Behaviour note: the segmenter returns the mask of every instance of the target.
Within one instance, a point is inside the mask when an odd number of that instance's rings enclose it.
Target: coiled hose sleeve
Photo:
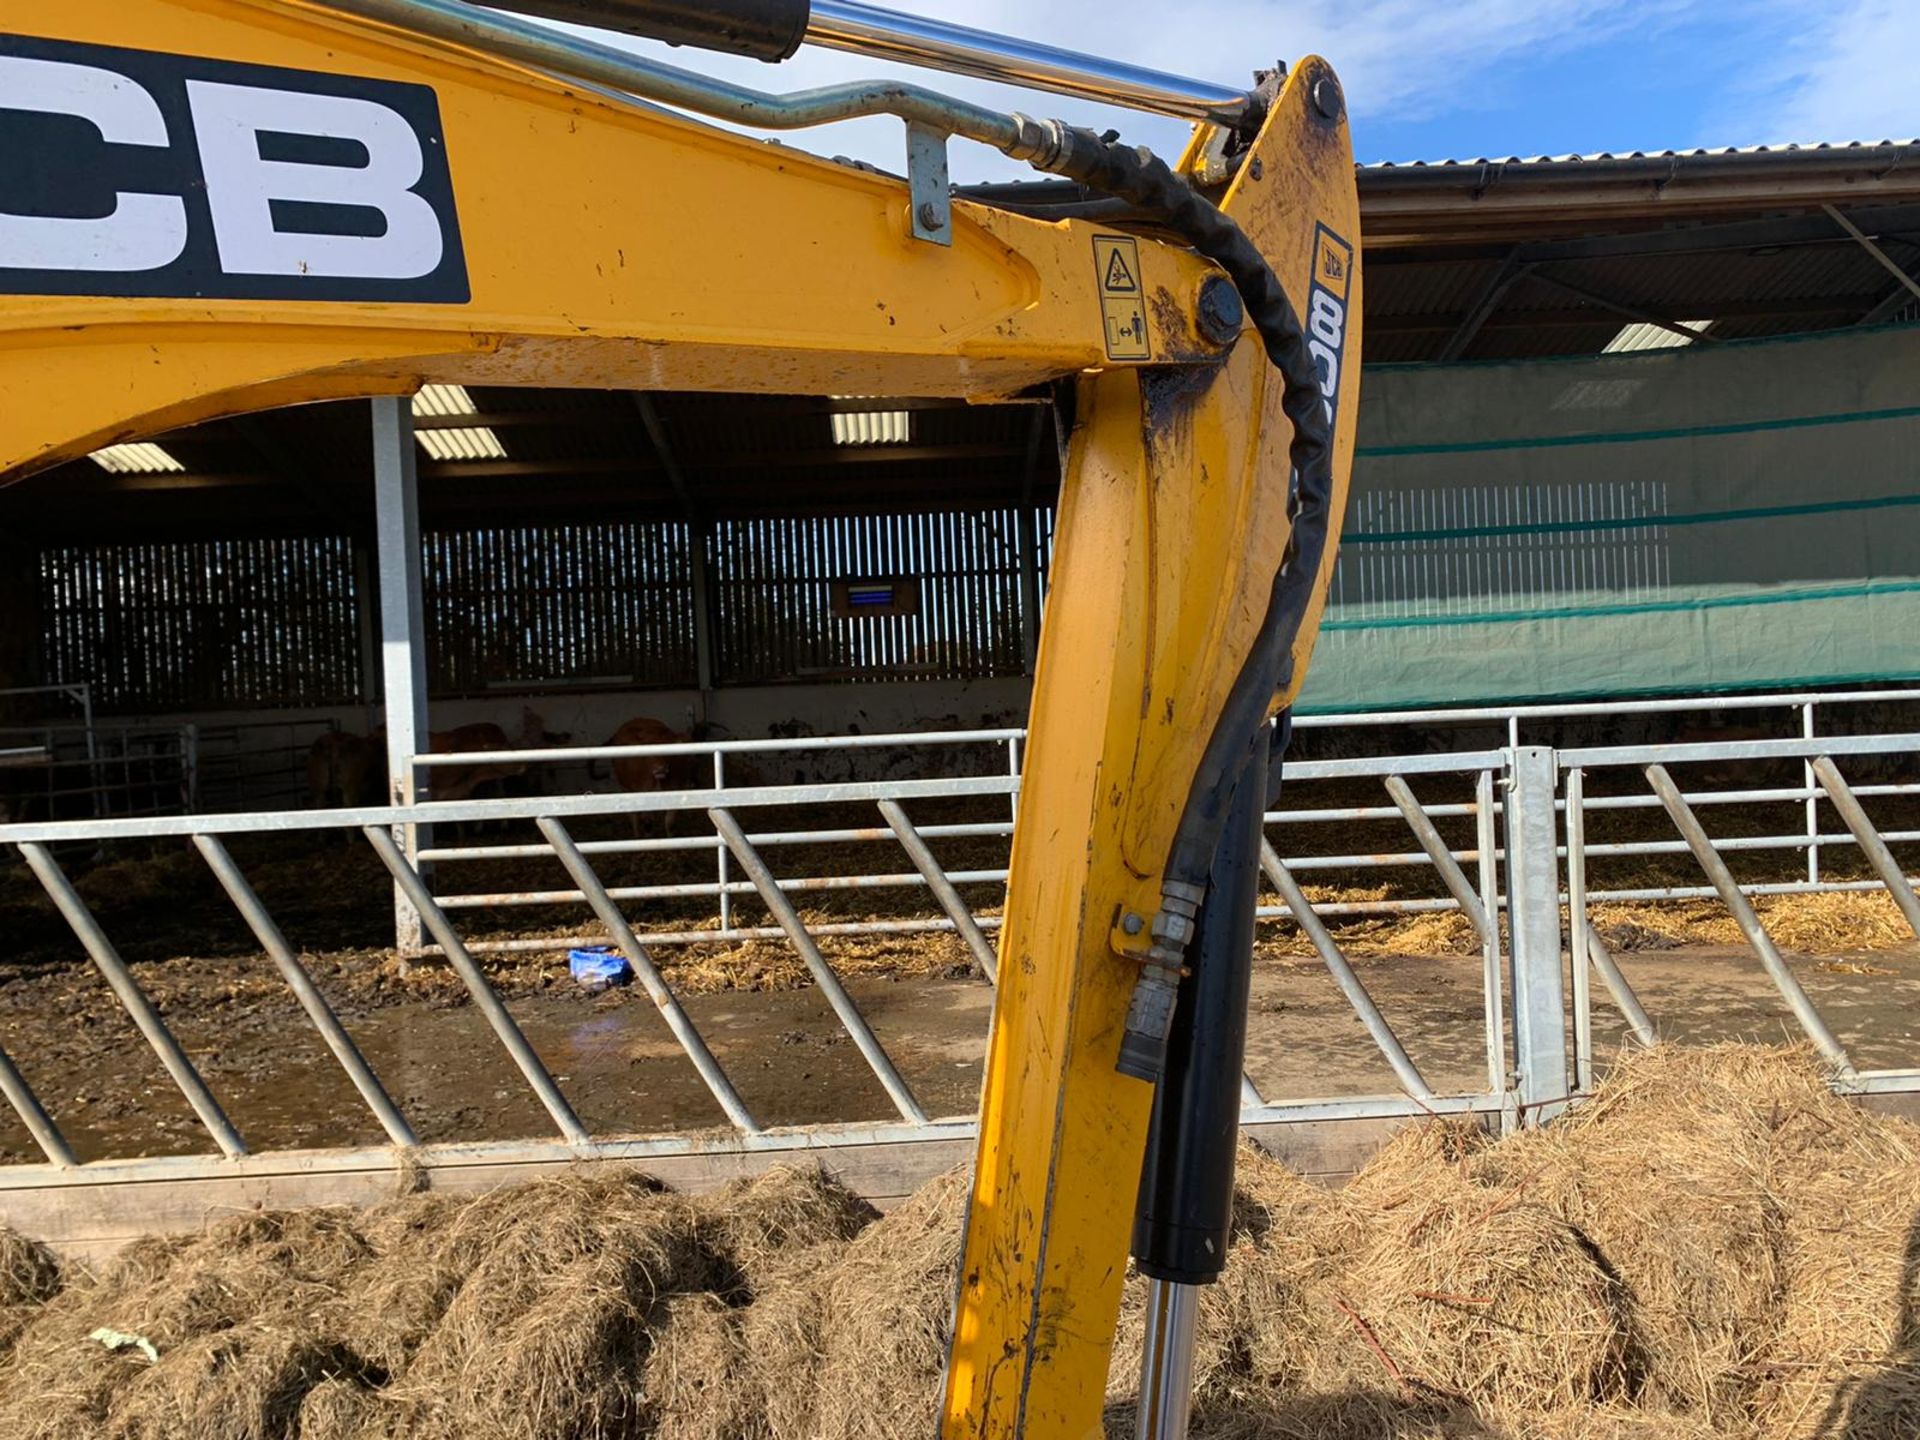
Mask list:
[[[1202,755],[1167,858],[1153,949],[1131,1008],[1120,1060],[1121,1071],[1153,1082],[1159,1076],[1185,949],[1227,814],[1238,765],[1288,675],[1288,662],[1324,558],[1333,504],[1331,424],[1320,377],[1296,311],[1271,267],[1238,225],[1147,149],[1122,146],[1059,122],[1039,122],[1048,142],[1029,163],[1150,212],[1224,270],[1233,282],[1283,384],[1282,408],[1293,426],[1288,506],[1291,534],[1272,580],[1262,626],[1232,686]]]

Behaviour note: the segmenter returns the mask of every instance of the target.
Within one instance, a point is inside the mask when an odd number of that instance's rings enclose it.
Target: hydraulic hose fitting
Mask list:
[[[1195,923],[1205,889],[1170,881],[1163,888],[1160,910],[1153,919],[1151,934],[1153,941],[1130,1000],[1116,1068],[1121,1074],[1156,1085],[1163,1071],[1180,982],[1185,973],[1185,954],[1195,932]]]

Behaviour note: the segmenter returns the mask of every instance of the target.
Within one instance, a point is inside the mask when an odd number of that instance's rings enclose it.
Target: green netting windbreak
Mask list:
[[[1301,708],[1323,711],[1910,679],[1920,676],[1920,326],[1780,340],[1715,344],[1568,361],[1373,368],[1365,376],[1352,504],[1325,623]]]

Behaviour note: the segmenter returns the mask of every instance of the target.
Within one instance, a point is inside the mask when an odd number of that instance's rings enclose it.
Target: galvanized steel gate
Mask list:
[[[581,1158],[643,1159],[659,1166],[696,1156],[737,1166],[780,1154],[926,1145],[943,1165],[962,1155],[971,1121],[930,1116],[822,952],[821,937],[875,928],[955,931],[990,980],[994,916],[975,916],[957,887],[1003,881],[1003,870],[946,871],[928,840],[1006,832],[1006,820],[917,827],[910,812],[928,800],[968,797],[1017,804],[1019,731],[824,739],[833,747],[963,743],[1006,747],[1004,773],[795,786],[725,787],[725,755],[777,746],[775,741],[701,746],[715,764],[715,788],[690,792],[481,800],[328,811],[152,817],[0,826],[0,842],[17,848],[188,1103],[225,1161],[178,1157],[81,1163],[10,1057],[0,1052],[0,1090],[43,1153],[46,1163],[0,1168],[0,1214],[23,1194],[78,1184],[138,1185],[214,1175],[313,1174],[377,1162],[332,1151],[248,1157],[246,1142],[71,882],[55,847],[180,836],[194,846],[391,1142],[429,1168],[562,1163]],[[1567,749],[1516,744],[1480,751],[1312,761],[1290,765],[1287,806],[1267,818],[1287,840],[1263,848],[1263,871],[1281,903],[1261,911],[1297,922],[1382,1058],[1382,1089],[1366,1096],[1263,1096],[1247,1084],[1243,1122],[1258,1128],[1473,1112],[1509,1126],[1560,1109],[1594,1081],[1593,979],[1639,1044],[1656,1044],[1660,1031],[1586,914],[1605,900],[1718,896],[1737,919],[1763,972],[1850,1093],[1920,1093],[1920,1068],[1859,1070],[1769,937],[1748,895],[1885,888],[1920,938],[1920,900],[1889,846],[1920,840],[1920,831],[1877,831],[1861,799],[1920,794],[1919,783],[1849,784],[1844,771],[1872,757],[1913,756],[1920,736],[1896,734]],[[371,846],[553,1123],[553,1141],[421,1145],[227,848],[233,835],[354,830]],[[623,952],[727,1124],[728,1135],[592,1135],[495,991],[452,917],[462,908],[514,897],[435,896],[430,862],[466,859],[470,850],[418,843],[435,825],[496,820],[533,821],[541,841],[471,851],[555,858],[576,888],[537,896],[581,903]],[[781,1129],[755,1117],[652,957],[662,945],[777,936],[791,944],[898,1115],[897,1121]],[[1455,910],[1469,921],[1481,950],[1485,1088],[1447,1091],[1434,1087],[1380,1010],[1322,918],[1383,909]],[[609,888],[594,869],[596,853],[710,847],[722,866],[713,883],[664,891],[759,897],[775,924],[740,927],[725,909],[719,929],[637,934],[621,902],[663,893],[662,887]],[[912,869],[878,875],[776,878],[766,850],[825,838],[898,843]],[[938,917],[808,925],[793,902],[812,888],[925,885]],[[1430,866],[1445,893],[1431,898],[1309,903],[1300,876]],[[1589,861],[1619,853],[1692,855],[1705,883],[1633,890],[1590,887]],[[1714,841],[1698,817],[1706,806],[1803,803],[1812,831]],[[1807,783],[1686,791],[1672,778],[1672,765],[1785,763],[1803,766]],[[697,816],[707,837],[581,841],[573,833],[581,820],[628,814]],[[735,812],[846,805],[873,806],[877,826],[752,831]],[[1309,838],[1317,825],[1404,821],[1410,848],[1380,854],[1332,854]],[[1586,821],[1598,811],[1662,809],[1674,825],[1674,838],[1590,846]],[[1727,865],[1728,851],[1807,849],[1809,879],[1742,886]],[[1380,786],[1382,804],[1301,806],[1293,798],[1319,781]],[[1856,845],[1874,878],[1847,881],[1820,875],[1820,850]],[[1590,794],[1590,776],[1640,771],[1650,793]],[[1843,819],[1845,834],[1818,831],[1822,800]],[[1441,826],[1472,821],[1472,844],[1447,841]],[[1422,801],[1438,785],[1465,799]],[[507,942],[552,950],[567,940]]]

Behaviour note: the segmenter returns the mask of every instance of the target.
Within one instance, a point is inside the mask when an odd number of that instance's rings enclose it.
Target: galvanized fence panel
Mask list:
[[[1301,761],[1289,767],[1284,807],[1271,813],[1263,867],[1280,900],[1261,914],[1297,924],[1380,1054],[1382,1089],[1362,1096],[1247,1096],[1245,1118],[1254,1123],[1472,1113],[1518,1123],[1551,1113],[1593,1082],[1592,1006],[1597,992],[1611,995],[1643,1043],[1659,1035],[1583,909],[1626,894],[1715,895],[1751,919],[1753,894],[1886,885],[1920,910],[1889,846],[1914,837],[1875,830],[1860,797],[1920,794],[1917,783],[1851,785],[1843,774],[1850,760],[1913,753],[1920,736],[1902,734],[1546,750],[1542,747]],[[523,903],[573,903],[599,927],[508,942],[500,948],[562,950],[575,940],[617,943],[633,962],[675,1041],[736,1132],[727,1143],[746,1150],[774,1143],[650,956],[658,947],[754,937],[791,943],[904,1122],[886,1121],[887,1133],[952,1139],[956,1124],[932,1119],[833,968],[822,942],[839,935],[941,929],[960,933],[984,970],[996,917],[968,909],[965,887],[1003,884],[1004,868],[949,869],[930,841],[1004,837],[1012,828],[996,809],[1018,796],[1017,729],[938,734],[724,742],[657,747],[657,753],[706,755],[716,768],[712,788],[668,793],[472,799],[404,807],[40,821],[0,826],[0,841],[21,851],[223,1152],[242,1155],[245,1144],[51,854],[56,843],[190,837],[391,1140],[402,1144],[407,1122],[318,996],[277,926],[224,848],[227,836],[348,830],[372,845],[556,1127],[562,1144],[582,1154],[619,1142],[591,1134],[487,980],[485,942],[460,933],[461,911]],[[1440,1091],[1376,1001],[1325,919],[1336,915],[1457,911],[1477,938],[1485,974],[1479,1019],[1488,1061],[1485,1089]],[[1848,827],[1816,843],[1859,847],[1877,879],[1737,883],[1699,818],[1700,807],[1760,799],[1797,805],[1809,795],[1767,776],[1743,790],[1684,790],[1666,767],[1700,763],[1803,766]],[[726,784],[728,762],[766,750],[974,747],[977,774],[800,785]],[[515,895],[436,894],[427,877],[473,859],[541,857],[561,865],[574,888]],[[623,902],[675,895],[720,901],[753,894],[775,923],[650,931],[632,922]],[[610,885],[594,867],[600,856],[710,850],[735,866],[695,885]],[[899,847],[900,871],[776,876],[767,854],[825,841]],[[924,890],[923,914],[893,919],[810,922],[796,910],[797,897],[837,889]],[[1601,889],[1583,868],[1591,857],[1686,854],[1707,870],[1707,885]],[[431,847],[410,858],[394,843],[394,830],[510,821],[535,824],[538,840]],[[1430,893],[1312,902],[1301,875],[1421,875]],[[1590,846],[1585,822],[1601,809],[1656,808],[1676,825],[1676,837]],[[0,1089],[55,1166],[72,1152],[8,1058],[0,1056]],[[691,816],[704,834],[576,841],[577,821],[635,816]],[[1920,1071],[1841,1069],[1845,1087],[1874,1094],[1920,1090]],[[956,800],[996,808],[990,818],[916,824],[919,806]],[[1588,777],[1607,770],[1648,776],[1649,794],[1589,794]],[[526,762],[614,755],[613,746],[507,752]],[[1755,918],[1750,932],[1765,970],[1778,981],[1788,969]],[[1392,827],[1404,838],[1361,849],[1350,838],[1352,826]],[[1794,833],[1740,837],[1743,844],[1789,850],[1816,842]],[[777,810],[782,828],[755,830],[739,816]],[[1818,1041],[1825,1024],[1802,990],[1803,1022]],[[462,763],[463,756],[420,756],[421,767]],[[848,825],[845,807],[865,808],[871,822]],[[1564,991],[1567,955],[1575,964],[1571,997]],[[1570,933],[1560,907],[1573,901]]]

